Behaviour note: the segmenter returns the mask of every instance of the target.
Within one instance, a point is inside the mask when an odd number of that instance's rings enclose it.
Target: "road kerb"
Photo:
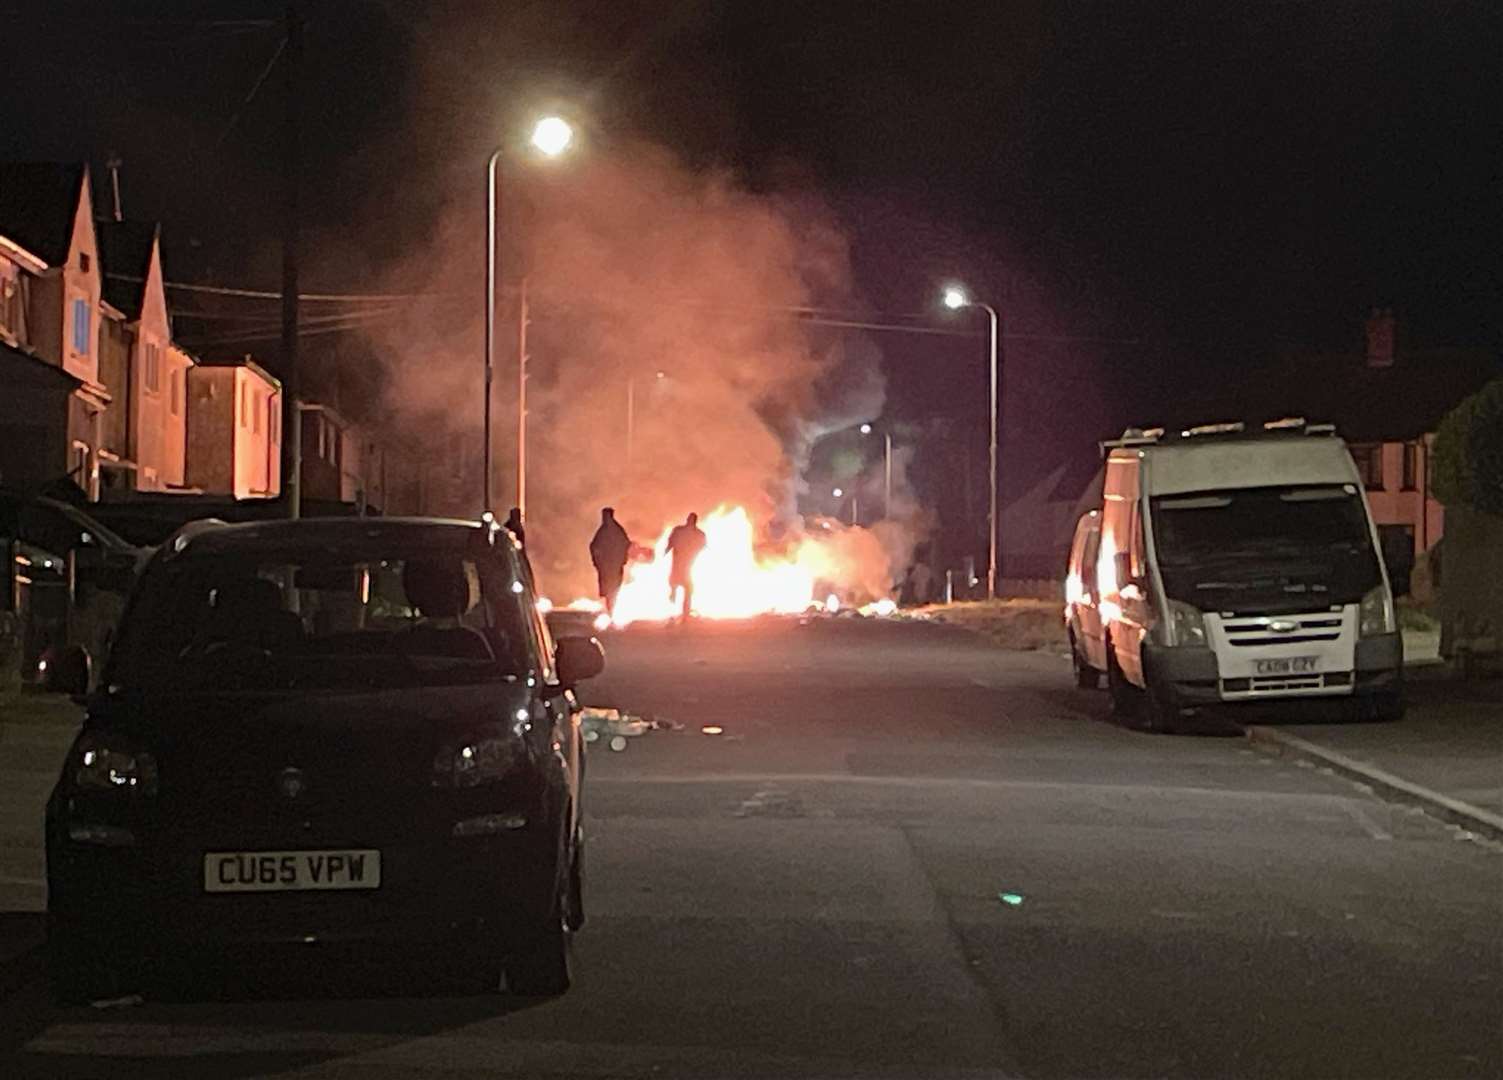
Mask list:
[[[1397,776],[1373,765],[1355,760],[1343,754],[1295,735],[1262,725],[1244,726],[1244,734],[1252,743],[1279,748],[1325,766],[1349,779],[1368,785],[1385,798],[1395,801],[1419,805],[1435,816],[1490,839],[1503,841],[1503,817]]]

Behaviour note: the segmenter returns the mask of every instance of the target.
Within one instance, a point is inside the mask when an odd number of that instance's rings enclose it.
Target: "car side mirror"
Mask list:
[[[66,648],[51,665],[47,675],[46,686],[49,691],[78,696],[87,694],[91,680],[92,662],[88,652],[82,646],[74,645]]]
[[[605,658],[600,642],[595,637],[569,636],[560,639],[556,645],[555,664],[560,685],[566,688],[571,688],[580,682],[596,677],[604,670]]]

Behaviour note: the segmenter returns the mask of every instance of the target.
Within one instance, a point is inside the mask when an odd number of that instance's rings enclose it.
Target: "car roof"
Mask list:
[[[165,546],[173,557],[194,557],[274,550],[279,551],[306,549],[365,551],[384,546],[409,548],[418,547],[452,551],[471,548],[486,535],[482,522],[428,517],[344,518],[289,519],[228,524],[216,521],[197,521],[184,526]],[[497,544],[498,550],[516,549],[516,542]],[[510,534],[495,526],[488,526],[509,541]]]

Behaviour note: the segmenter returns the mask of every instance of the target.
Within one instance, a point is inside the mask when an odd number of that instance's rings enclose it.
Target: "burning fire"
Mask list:
[[[829,589],[854,581],[852,548],[860,548],[862,557],[884,559],[875,540],[863,530],[826,530],[817,536],[803,535],[771,550],[758,550],[753,522],[743,507],[722,506],[699,520],[707,541],[693,568],[695,614],[708,619],[734,619],[766,614],[797,614],[816,608],[838,612],[842,601]],[[636,621],[663,621],[679,616],[679,600],[669,593],[670,558],[667,549],[670,525],[654,543],[651,558],[629,563],[616,607],[614,626],[625,627]],[[580,599],[569,605],[572,609],[598,611],[597,629],[611,625],[597,600]],[[861,610],[889,615],[896,605],[884,597]]]

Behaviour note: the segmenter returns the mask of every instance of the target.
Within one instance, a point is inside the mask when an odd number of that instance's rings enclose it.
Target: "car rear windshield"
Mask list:
[[[465,684],[514,678],[528,670],[528,625],[523,608],[524,586],[495,560],[467,553],[434,551],[385,557],[318,554],[261,558],[248,553],[187,557],[155,567],[145,578],[124,626],[112,664],[111,681],[136,690],[205,690],[355,689]]]

